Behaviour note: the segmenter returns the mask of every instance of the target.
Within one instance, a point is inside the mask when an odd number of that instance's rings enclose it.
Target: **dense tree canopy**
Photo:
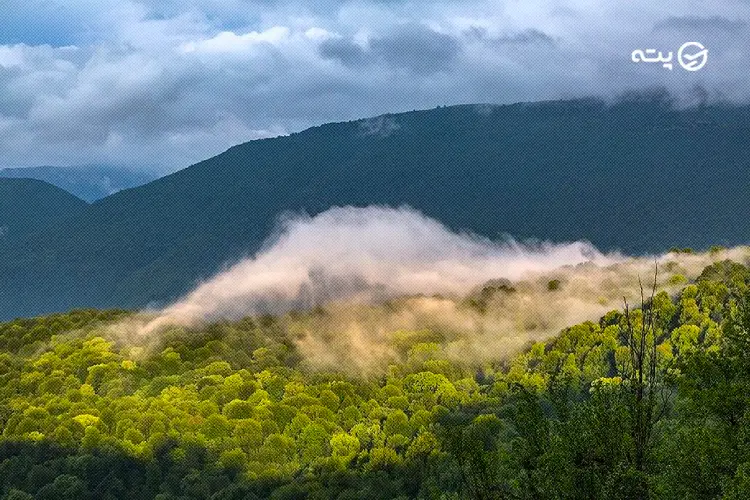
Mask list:
[[[498,353],[497,362],[478,365],[450,360],[438,339],[427,332],[398,332],[392,338],[403,358],[378,376],[310,371],[290,340],[271,316],[220,323],[194,330],[172,329],[149,344],[115,336],[106,326],[129,315],[123,311],[79,311],[0,324],[0,492],[6,499],[64,498],[321,498],[750,498],[750,271],[728,260],[711,266],[673,298],[662,292],[646,298],[641,308],[610,312],[598,321],[573,325],[546,342],[536,342],[510,360]],[[634,335],[642,333],[654,354],[644,353],[645,365],[633,361]]]

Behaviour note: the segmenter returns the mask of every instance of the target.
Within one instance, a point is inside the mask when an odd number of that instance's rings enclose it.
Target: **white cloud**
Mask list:
[[[0,46],[0,66],[5,68],[18,67],[22,66],[24,60],[22,52],[20,46]]]
[[[341,35],[338,34],[319,27],[314,26],[305,31],[305,36],[309,39],[313,40],[320,41],[332,38],[337,38]]]
[[[224,31],[211,38],[195,41],[188,42],[182,45],[182,50],[187,53],[196,52],[213,54],[218,53],[243,53],[247,52],[259,44],[268,44],[277,46],[289,39],[290,33],[290,28],[283,26],[275,26],[261,32],[255,31],[239,35],[230,31]]]

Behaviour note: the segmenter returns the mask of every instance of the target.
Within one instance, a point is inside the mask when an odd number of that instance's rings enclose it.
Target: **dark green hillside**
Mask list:
[[[38,230],[52,226],[82,212],[86,206],[86,203],[67,192],[45,182],[31,179],[6,179],[0,178],[0,247],[18,239],[25,235]],[[62,225],[63,230],[70,229],[67,225]]]
[[[503,106],[460,106],[392,115],[363,121],[325,125],[285,137],[250,142],[145,186],[121,192],[95,203],[71,225],[38,233],[0,254],[0,274],[7,278],[12,294],[0,292],[0,317],[34,314],[83,306],[134,307],[175,298],[229,260],[254,252],[269,233],[279,212],[302,209],[314,215],[334,205],[407,204],[455,228],[467,229],[494,238],[501,233],[557,241],[587,239],[605,250],[618,248],[628,252],[663,251],[673,246],[702,248],[715,244],[744,243],[750,241],[750,107],[712,106],[675,111],[664,98],[656,97],[608,105],[595,101],[554,102]]]

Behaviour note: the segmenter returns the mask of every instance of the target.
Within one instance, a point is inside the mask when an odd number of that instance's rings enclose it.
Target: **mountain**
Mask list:
[[[588,239],[601,249],[640,253],[664,251],[673,246],[704,248],[716,244],[730,245],[750,242],[750,106],[711,105],[676,110],[668,100],[657,96],[609,104],[592,99],[499,106],[467,105],[390,115],[344,123],[328,124],[283,137],[253,141],[232,148],[222,154],[145,185],[117,193],[88,206],[68,224],[35,232],[0,250],[0,273],[7,285],[0,288],[0,318],[65,310],[75,307],[138,307],[175,298],[229,262],[256,251],[273,229],[279,213],[291,210],[316,214],[336,205],[407,204],[455,229],[465,229],[494,239],[507,232],[515,237],[562,241]]]
[[[46,166],[9,168],[0,169],[0,177],[9,178],[28,178],[42,180],[61,188],[88,202],[92,202],[110,195],[121,190],[138,186],[156,179],[157,175],[146,172],[136,171],[118,167],[102,165],[85,165],[87,166],[65,167]]]
[[[87,204],[64,190],[42,181],[30,179],[10,179],[0,178],[0,247],[7,245],[30,233],[59,224],[68,219],[83,212]]]

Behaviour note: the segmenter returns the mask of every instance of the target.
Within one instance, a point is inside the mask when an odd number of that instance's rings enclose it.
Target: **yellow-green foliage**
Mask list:
[[[536,422],[549,433],[572,411],[580,425],[610,425],[628,431],[618,413],[603,413],[579,404],[590,400],[616,409],[632,369],[623,313],[614,310],[596,322],[586,322],[566,328],[555,338],[535,343],[507,363],[499,352],[496,363],[482,366],[452,362],[443,354],[443,337],[430,331],[395,332],[390,340],[402,359],[380,375],[358,377],[350,374],[309,371],[293,344],[269,317],[217,324],[191,331],[173,330],[157,341],[135,347],[110,334],[103,325],[124,318],[124,312],[75,311],[67,314],[0,324],[0,443],[52,443],[79,455],[107,449],[139,461],[165,460],[184,471],[216,466],[235,480],[290,481],[323,471],[360,470],[363,474],[443,460],[446,468],[470,466],[473,454],[461,465],[467,446],[498,450],[480,462],[500,475],[502,467],[512,467],[514,445],[534,442],[517,422]],[[743,285],[742,269],[726,264],[708,269],[700,279],[673,298],[661,293],[654,298],[658,364],[678,382],[686,380],[678,362],[702,352],[716,352],[723,344],[722,330],[729,316],[737,313],[736,292]],[[549,399],[546,415],[524,405],[525,398]],[[444,434],[451,418],[463,422],[456,433]],[[630,319],[638,329],[644,316],[636,309]],[[452,469],[453,484],[461,484],[459,469]],[[570,400],[560,406],[560,393]]]

